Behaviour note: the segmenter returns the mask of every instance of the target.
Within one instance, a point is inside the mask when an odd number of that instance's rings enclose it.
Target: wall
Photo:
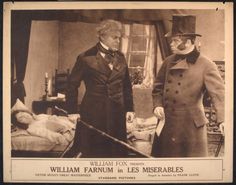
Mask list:
[[[59,27],[59,69],[61,70],[69,68],[72,69],[76,60],[77,56],[84,51],[85,51],[93,46],[97,43],[96,30],[95,31],[96,25],[96,24],[87,23],[79,22],[60,22]]]
[[[45,72],[48,72],[50,79],[54,73],[58,65],[58,36],[58,21],[32,21],[29,45],[28,61],[27,65],[25,78],[24,82],[26,90],[25,105],[31,109],[32,101],[40,99],[44,93],[45,85]]]
[[[216,11],[214,10],[202,10],[198,12],[197,13],[195,10],[197,17],[196,29],[197,33],[202,34],[202,38],[199,38],[201,42],[201,50],[203,54],[204,54],[212,60],[224,60],[224,54],[225,50],[224,41],[224,12],[221,10]]]
[[[59,27],[59,63],[58,67],[60,71],[66,70],[68,67],[71,71],[76,61],[77,56],[81,53],[85,51],[93,46],[97,43],[96,28],[97,25],[95,24],[79,22],[60,22]],[[80,103],[84,94],[85,90],[85,86],[82,82],[81,85],[79,89],[79,93],[78,102]]]

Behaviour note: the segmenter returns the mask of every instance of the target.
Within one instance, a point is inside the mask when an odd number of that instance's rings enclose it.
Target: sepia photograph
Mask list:
[[[3,121],[8,123],[3,124],[4,182],[86,182],[99,183],[110,182],[131,183],[222,182],[232,182],[233,156],[233,3],[161,2],[157,3],[127,2],[66,2],[5,2],[4,6],[3,21],[3,70]]]

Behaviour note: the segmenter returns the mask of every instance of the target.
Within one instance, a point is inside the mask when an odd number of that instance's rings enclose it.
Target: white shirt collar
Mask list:
[[[176,54],[185,55],[193,51],[195,47],[195,45],[193,45],[188,48],[184,50],[182,50],[176,53]]]
[[[105,49],[109,50],[109,47],[105,45],[105,44],[100,41],[100,43]]]
[[[102,46],[103,47],[108,50],[110,48],[108,47],[100,41],[100,43]],[[108,65],[111,70],[113,70],[113,64],[109,63]],[[100,53],[103,58],[105,57],[105,53],[101,52]]]

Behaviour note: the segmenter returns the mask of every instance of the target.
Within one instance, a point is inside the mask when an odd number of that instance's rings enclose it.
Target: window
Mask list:
[[[153,80],[154,63],[156,59],[156,35],[155,26],[153,25],[138,24],[134,23],[129,25],[124,25],[125,35],[123,39],[122,37],[122,50],[126,55],[126,57],[128,65],[131,78],[133,85],[140,84],[144,84],[144,82],[146,86],[152,86]]]
[[[145,26],[140,24],[132,24],[131,27],[130,37],[129,39],[130,43],[127,54],[128,54],[128,64],[129,68],[144,67],[144,64],[147,53],[146,46],[147,48],[148,37],[147,33],[145,29]]]

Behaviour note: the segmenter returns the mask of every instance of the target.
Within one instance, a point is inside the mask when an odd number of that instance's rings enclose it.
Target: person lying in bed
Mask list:
[[[46,138],[52,142],[57,144],[61,144],[67,142],[65,136],[61,135],[66,132],[71,130],[74,125],[69,121],[65,119],[60,119],[55,116],[47,115],[36,115],[27,110],[22,109],[24,110],[17,110],[13,112],[12,113],[12,124],[19,128],[27,130],[31,135]]]

